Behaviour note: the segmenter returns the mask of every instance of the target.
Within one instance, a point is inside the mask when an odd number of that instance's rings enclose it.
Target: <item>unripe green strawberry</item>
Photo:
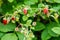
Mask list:
[[[16,17],[16,21],[19,21],[19,17]]]
[[[12,19],[12,23],[15,23],[14,19],[13,21]]]

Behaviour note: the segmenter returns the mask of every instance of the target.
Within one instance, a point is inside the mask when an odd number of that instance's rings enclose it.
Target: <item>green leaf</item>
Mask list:
[[[23,21],[27,21],[28,19],[28,17],[26,16],[24,16],[22,17]]]
[[[0,32],[0,39],[4,34],[5,33]]]
[[[33,39],[29,37],[28,36],[26,40],[31,40]]]
[[[56,37],[60,36],[59,35],[55,33],[51,30],[48,30],[48,32],[51,36]]]
[[[12,4],[8,3],[6,3],[1,6],[1,7],[3,14],[6,14],[7,12],[12,14],[13,10]]]
[[[7,0],[11,3],[15,0]]]
[[[0,8],[0,12],[2,12],[2,8]]]
[[[60,35],[60,27],[53,27],[52,30],[53,32]]]
[[[31,25],[32,21],[33,20],[27,20],[27,24],[26,22],[27,25]]]
[[[47,40],[51,38],[51,34],[50,36],[47,29],[43,31],[41,36],[42,40]]]
[[[30,5],[34,4],[38,2],[38,0],[24,0],[24,2],[26,5]]]
[[[53,3],[60,3],[60,0],[46,0],[46,2]]]
[[[3,32],[14,31],[16,26],[14,25],[16,24],[10,23],[6,25],[5,25],[1,23],[0,24],[0,31]]]
[[[7,33],[9,34],[5,34],[1,39],[2,40],[18,40],[17,36],[15,35],[17,34],[11,33]]]
[[[60,10],[60,5],[55,5],[57,6],[53,6],[53,9],[57,11]]]
[[[26,24],[23,25],[27,27],[31,25],[32,21],[33,20],[27,20]]]
[[[28,12],[30,16],[31,17],[35,15],[35,10],[31,10],[33,9],[29,10]]]
[[[53,3],[55,3],[54,0],[46,0],[46,2]]]
[[[31,40],[37,40],[37,37],[35,37]]]
[[[3,2],[4,1],[0,0],[0,8],[1,6]]]
[[[60,36],[58,37],[54,37],[49,40],[60,40]]]
[[[40,3],[39,5],[38,3],[38,8],[44,7],[44,4]]]
[[[23,2],[27,5],[35,4],[30,1],[26,1],[25,3],[25,1]]]
[[[45,25],[39,22],[38,23],[37,21],[36,26],[34,26],[34,30],[37,31],[43,30],[45,27]]]
[[[25,37],[24,34],[20,33],[21,32],[16,32],[19,39],[20,40],[24,40]]]
[[[53,0],[55,1],[53,2],[60,3],[60,0]]]
[[[55,33],[51,30],[53,27],[58,27],[60,25],[54,22],[49,22],[51,23],[47,24],[48,32],[51,36],[56,37],[60,36],[59,35]]]

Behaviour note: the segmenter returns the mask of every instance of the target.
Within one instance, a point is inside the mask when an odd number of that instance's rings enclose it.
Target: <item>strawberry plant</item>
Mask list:
[[[0,40],[60,40],[60,0],[0,0]]]

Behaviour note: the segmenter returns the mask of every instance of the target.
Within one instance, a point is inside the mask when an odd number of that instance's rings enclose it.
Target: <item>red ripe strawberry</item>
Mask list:
[[[13,18],[12,16],[12,20],[15,20],[14,16]]]
[[[7,20],[3,20],[3,24],[6,25],[7,24]]]
[[[27,13],[27,9],[25,8],[24,7],[23,11],[26,16]]]
[[[43,10],[44,14],[47,14],[48,12],[48,8],[44,8]]]

